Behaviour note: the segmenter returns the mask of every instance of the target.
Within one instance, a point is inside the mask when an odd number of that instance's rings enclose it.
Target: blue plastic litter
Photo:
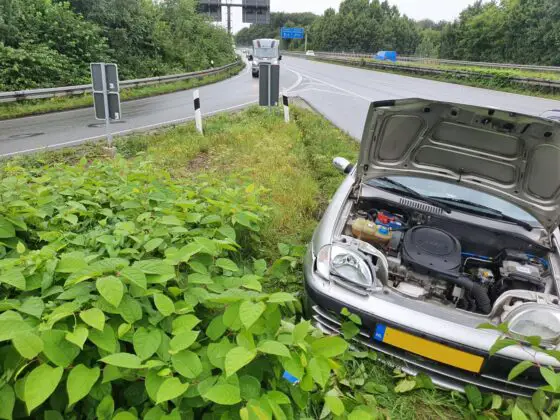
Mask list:
[[[397,55],[396,51],[378,51],[376,55],[373,58],[377,60],[388,61],[396,62],[397,60]]]
[[[283,378],[287,380],[290,384],[295,385],[299,383],[300,382],[299,379],[294,376],[287,371],[284,371],[283,376]]]

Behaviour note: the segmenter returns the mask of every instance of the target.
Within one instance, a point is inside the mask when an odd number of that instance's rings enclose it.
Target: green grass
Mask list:
[[[88,93],[83,95],[35,100],[30,100],[5,103],[0,104],[0,120],[12,119],[27,116],[89,107],[93,106],[92,96]],[[226,79],[238,73],[245,67],[245,63],[242,63],[224,72],[219,74],[192,79],[126,89],[121,89],[121,100],[125,101],[160,95],[193,88],[218,82]]]
[[[464,66],[437,64],[432,65],[428,63],[405,63],[389,64],[391,68],[373,68],[366,65],[367,62],[374,62],[374,60],[367,59],[356,59],[354,63],[346,63],[320,58],[314,58],[314,60],[329,62],[339,65],[346,65],[352,67],[365,68],[369,70],[396,74],[469,86],[484,88],[512,93],[560,100],[560,94],[550,88],[542,88],[537,86],[523,85],[507,80],[510,77],[517,77],[534,78],[546,80],[560,80],[560,73],[548,72],[534,72],[526,70],[512,69],[491,69],[482,67]],[[407,67],[421,67],[429,69],[456,70],[462,70],[477,73],[473,75],[464,77],[459,77],[451,75],[434,75],[414,73],[406,70]],[[494,75],[491,79],[483,76],[488,74]]]
[[[355,161],[358,154],[359,144],[322,118],[308,111],[296,108],[292,109],[293,123],[285,124],[279,113],[271,114],[261,108],[253,107],[239,113],[219,115],[205,120],[205,136],[198,135],[192,123],[150,134],[134,135],[116,141],[118,152],[126,157],[140,156],[168,170],[173,177],[183,178],[201,174],[243,184],[249,179],[254,188],[263,189],[263,204],[271,208],[271,217],[261,233],[260,253],[252,257],[263,257],[272,262],[281,255],[277,243],[289,244],[295,249],[306,245],[330,198],[344,177],[332,167],[332,157],[342,156]],[[375,396],[385,416],[394,419],[417,419],[462,418],[466,412],[466,404],[462,396],[442,391],[424,389],[401,394],[393,391],[397,381],[391,369],[377,362],[366,360],[361,366],[348,364],[348,377],[355,379],[361,376],[366,381],[373,381],[387,386],[388,391]],[[23,164],[35,166],[48,164],[62,160],[72,163],[83,157],[88,159],[107,158],[101,144],[97,143],[74,148],[15,158]],[[268,289],[302,291],[301,265],[276,282],[265,285]],[[319,418],[319,413],[315,413],[310,417]]]

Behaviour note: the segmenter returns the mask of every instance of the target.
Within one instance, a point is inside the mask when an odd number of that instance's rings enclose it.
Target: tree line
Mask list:
[[[278,37],[281,26],[304,26],[308,34],[308,49],[328,51],[341,51],[372,52],[380,50],[396,50],[399,54],[462,60],[532,64],[560,65],[560,0],[495,0],[488,2],[476,1],[461,12],[458,18],[452,22],[426,20],[416,21],[400,13],[399,9],[386,1],[372,0],[343,0],[338,10],[328,8],[323,15],[273,13],[270,25],[252,27],[241,30],[237,36],[237,41],[248,45],[251,40],[265,35],[269,37]],[[301,49],[303,45],[298,41],[286,43],[286,48]]]
[[[168,0],[162,1],[137,0],[0,0],[0,91],[79,84],[89,82],[89,63],[101,61],[118,63],[121,80],[201,70],[210,67],[213,60],[215,67],[230,62],[235,58],[231,39],[227,33],[196,12],[196,0]]]

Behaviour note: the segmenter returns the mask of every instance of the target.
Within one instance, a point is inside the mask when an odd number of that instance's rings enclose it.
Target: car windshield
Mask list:
[[[255,48],[254,51],[254,56],[258,58],[273,58],[277,57],[278,53],[276,49],[274,48]]]
[[[539,227],[541,226],[535,218],[525,211],[517,206],[506,201],[488,194],[465,187],[444,182],[413,177],[397,176],[388,178],[425,196],[432,198],[439,198],[452,201],[463,200],[464,207],[468,209],[468,205],[464,202],[469,202],[476,206],[483,206],[496,211],[500,212],[509,217],[524,221],[533,226]],[[376,187],[395,188],[389,181],[380,179],[367,180],[366,184]]]

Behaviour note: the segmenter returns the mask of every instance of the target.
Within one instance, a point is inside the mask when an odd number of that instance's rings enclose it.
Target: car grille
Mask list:
[[[506,364],[496,355],[485,362],[482,373],[475,374],[427,359],[384,343],[373,340],[373,333],[363,329],[353,340],[371,349],[392,357],[386,363],[399,367],[407,374],[414,375],[423,372],[429,375],[435,385],[445,388],[463,392],[465,384],[471,384],[477,386],[483,391],[519,396],[531,396],[537,388],[546,384],[538,380],[539,376],[511,382],[506,379],[510,368],[503,369],[505,364],[512,367],[516,364],[507,358]],[[326,334],[340,334],[341,323],[338,316],[314,304],[311,308],[311,316],[315,325]],[[486,372],[487,365],[501,365],[501,372],[495,373],[496,369],[492,369],[492,374]],[[493,363],[488,363],[491,359]]]

